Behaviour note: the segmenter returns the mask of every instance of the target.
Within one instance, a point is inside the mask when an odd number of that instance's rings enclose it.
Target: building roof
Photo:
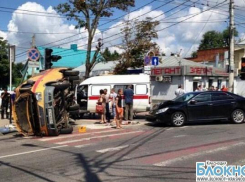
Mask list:
[[[60,67],[75,68],[79,66],[84,64],[86,60],[87,50],[79,50],[78,51],[77,46],[71,45],[71,49],[53,47],[50,49],[53,49],[52,55],[58,55],[62,57],[61,59],[56,62],[53,62],[53,66],[51,67]],[[42,59],[44,59],[45,53],[45,48],[47,47],[37,47],[42,57]],[[95,51],[92,51],[91,53],[91,57],[94,55]]]
[[[161,61],[162,63],[159,62],[159,65],[157,66],[162,67],[177,66],[188,66],[186,65],[195,66],[203,66],[203,64],[194,62],[195,61],[192,61],[178,57],[172,56],[163,56]]]
[[[203,66],[203,64],[198,63],[185,59],[178,57],[172,56],[166,57],[168,56],[163,56],[161,60],[161,64],[160,61],[158,66],[162,67],[173,66],[183,66],[190,65]],[[101,62],[97,64],[96,64],[92,70],[92,72],[105,71],[110,71],[114,70],[115,66],[120,62],[118,61],[111,61],[107,62]],[[85,73],[86,68],[85,65],[82,65],[78,67],[73,70],[77,70],[81,73]]]

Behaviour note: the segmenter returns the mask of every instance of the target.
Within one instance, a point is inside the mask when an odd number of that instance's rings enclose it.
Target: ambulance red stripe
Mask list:
[[[149,99],[149,96],[147,95],[134,95],[133,99]],[[90,95],[89,100],[97,100],[101,97],[99,96],[91,96]],[[124,95],[123,98],[124,100]]]

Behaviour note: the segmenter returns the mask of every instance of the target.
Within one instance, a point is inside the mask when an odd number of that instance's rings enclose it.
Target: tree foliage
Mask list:
[[[229,33],[229,29],[226,29],[222,32],[214,31],[209,31],[204,34],[200,44],[199,46],[199,50],[202,50],[216,48],[228,47],[229,45],[230,40]],[[238,34],[238,33],[236,29],[234,33],[237,38]]]
[[[156,42],[152,41],[158,38],[158,34],[157,33],[156,28],[159,24],[159,21],[152,21],[152,18],[148,17],[144,21],[134,20],[136,21],[129,20],[126,22],[126,26],[122,29],[122,33],[124,34],[123,44],[118,47],[123,50],[122,59],[118,65],[116,65],[114,72],[116,74],[124,74],[127,72],[127,68],[131,67],[135,68],[139,68],[144,66],[144,58],[147,53],[151,50],[157,54],[159,53],[159,47]]]
[[[89,77],[89,75],[92,69],[96,63],[102,45],[101,41],[98,41],[98,45],[96,46],[96,50],[91,60],[91,53],[93,40],[101,17],[111,17],[113,14],[115,9],[121,10],[123,11],[127,11],[129,7],[133,7],[135,3],[135,0],[69,0],[67,3],[59,4],[56,8],[59,13],[64,14],[67,18],[69,20],[75,20],[77,23],[76,28],[86,27],[85,28],[88,33],[87,49],[86,66],[86,70],[85,77]]]
[[[10,74],[10,67],[8,57],[8,45],[7,41],[0,37],[0,77],[1,79],[0,84],[0,88],[7,88],[8,84],[9,86]],[[18,64],[13,64],[12,68],[13,84],[17,86],[17,83],[18,85],[20,79],[22,76],[20,72],[20,71],[23,67],[23,64],[21,63],[16,63]]]
[[[113,61],[117,60],[121,57],[119,53],[115,50],[114,52],[110,52],[109,48],[107,46],[106,48],[102,54],[102,55],[106,62],[107,61]]]

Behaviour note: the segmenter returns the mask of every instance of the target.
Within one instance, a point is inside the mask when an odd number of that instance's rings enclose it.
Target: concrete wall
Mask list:
[[[183,78],[179,76],[172,76],[172,83],[168,83],[153,81],[151,81],[151,91],[152,95],[151,100],[152,98],[152,104],[154,105],[156,103],[160,102],[164,100],[170,100],[175,98],[175,91],[178,87],[179,83],[180,84],[184,85]]]
[[[242,80],[238,78],[235,83],[235,90],[234,90],[236,94],[240,95],[244,97],[245,97],[245,80]]]

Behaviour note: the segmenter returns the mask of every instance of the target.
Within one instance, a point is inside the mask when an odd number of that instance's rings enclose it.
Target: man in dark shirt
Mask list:
[[[125,102],[125,119],[127,123],[129,119],[130,120],[132,121],[133,119],[133,99],[134,93],[132,89],[132,87],[130,84],[124,92]],[[127,114],[130,113],[130,115]]]
[[[1,119],[4,119],[4,112],[6,113],[6,117],[8,120],[8,111],[7,113],[8,109],[8,108],[10,100],[10,95],[7,91],[7,89],[4,89],[4,91],[1,95],[2,102],[1,109]]]

